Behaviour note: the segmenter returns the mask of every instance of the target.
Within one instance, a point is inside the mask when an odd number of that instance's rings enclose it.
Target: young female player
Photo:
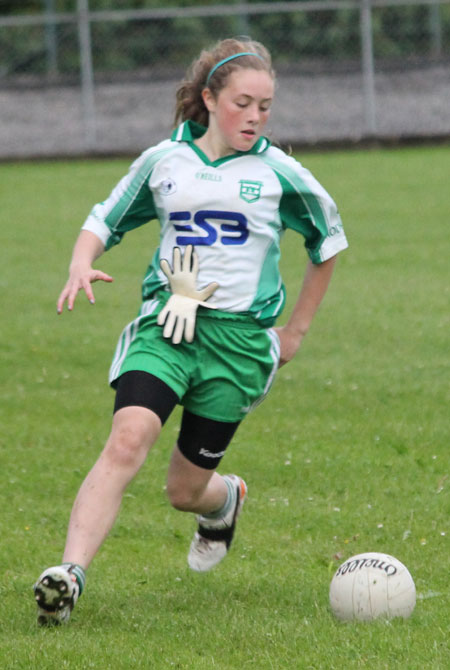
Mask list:
[[[176,404],[184,406],[179,436],[168,468],[167,495],[174,508],[198,514],[198,526],[187,559],[192,570],[208,571],[227,554],[248,487],[238,475],[219,475],[216,469],[241,420],[269,391],[276,369],[294,356],[329,285],[336,254],[347,246],[339,215],[332,199],[305,168],[263,137],[274,94],[274,76],[268,51],[259,43],[228,39],[201,53],[177,91],[176,127],[171,138],[142,153],[105,201],[94,206],[83,227],[73,251],[69,277],[56,305],[59,314],[66,303],[70,311],[80,289],[93,304],[92,283],[98,280],[110,282],[113,278],[91,266],[102,253],[121,240],[125,232],[157,218],[160,228],[160,244],[143,279],[143,302],[137,318],[122,332],[110,371],[110,384],[117,390],[112,429],[102,453],[82,485],[73,506],[62,564],[45,570],[34,585],[40,623],[66,622],[85,584],[85,572],[116,519],[124,490],[139,470]],[[303,235],[309,260],[299,297],[285,326],[272,328],[284,305],[284,289],[278,268],[281,236],[287,227]]]

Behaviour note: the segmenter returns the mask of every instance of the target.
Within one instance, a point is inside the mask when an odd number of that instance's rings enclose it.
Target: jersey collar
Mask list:
[[[205,127],[189,119],[177,127],[173,132],[171,137],[172,141],[189,143],[197,154],[206,162],[212,164],[217,164],[240,156],[260,154],[266,151],[269,147],[271,143],[267,138],[263,136],[259,138],[251,150],[244,152],[237,152],[234,154],[211,162],[199,148],[194,144],[194,140],[202,136],[206,131]]]

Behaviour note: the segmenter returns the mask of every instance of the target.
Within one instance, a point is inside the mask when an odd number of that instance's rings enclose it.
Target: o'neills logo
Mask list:
[[[396,574],[397,570],[396,566],[392,564],[376,558],[361,558],[348,561],[342,564],[337,571],[335,576],[340,576],[367,568],[375,568],[385,572],[389,576]]]

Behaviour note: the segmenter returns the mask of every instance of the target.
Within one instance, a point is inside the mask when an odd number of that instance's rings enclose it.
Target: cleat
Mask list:
[[[236,475],[225,475],[224,477],[235,487],[236,499],[234,506],[223,518],[211,519],[201,515],[197,517],[198,523],[198,528],[194,535],[188,556],[188,563],[191,569],[198,572],[205,572],[210,570],[222,560],[228,552],[233,538],[236,522],[241,512],[247,493],[246,482]]]
[[[75,575],[71,573],[71,567],[55,566],[44,571],[34,586],[35,598],[38,606],[37,621],[39,625],[56,625],[68,622],[73,608],[79,596],[79,586],[77,581]],[[62,593],[66,594],[62,598]]]

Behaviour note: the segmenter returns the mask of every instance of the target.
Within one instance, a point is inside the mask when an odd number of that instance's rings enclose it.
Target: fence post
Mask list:
[[[430,21],[431,43],[431,53],[432,57],[437,58],[441,57],[442,53],[442,26],[440,5],[438,2],[434,2],[430,7]]]
[[[95,103],[94,96],[94,83],[92,59],[92,50],[89,15],[89,0],[77,0],[78,28],[81,83],[81,93],[82,111],[85,140],[85,145],[88,150],[95,148],[96,142]]]
[[[376,103],[373,46],[372,21],[372,13],[371,0],[361,0],[360,23],[362,54],[363,92],[364,100],[364,116],[366,132],[369,136],[375,136],[377,131],[376,112]]]
[[[240,36],[248,36],[250,31],[249,32],[249,28],[248,13],[239,13],[236,18],[237,20],[237,34]],[[235,4],[240,8],[246,9],[246,5],[248,4],[246,0],[235,0]]]
[[[54,0],[44,0],[45,19],[46,17],[45,26],[45,45],[47,68],[47,75],[50,77],[56,76],[58,68],[57,57],[57,46],[56,27],[54,21],[50,19],[51,15],[55,13],[55,7]]]

